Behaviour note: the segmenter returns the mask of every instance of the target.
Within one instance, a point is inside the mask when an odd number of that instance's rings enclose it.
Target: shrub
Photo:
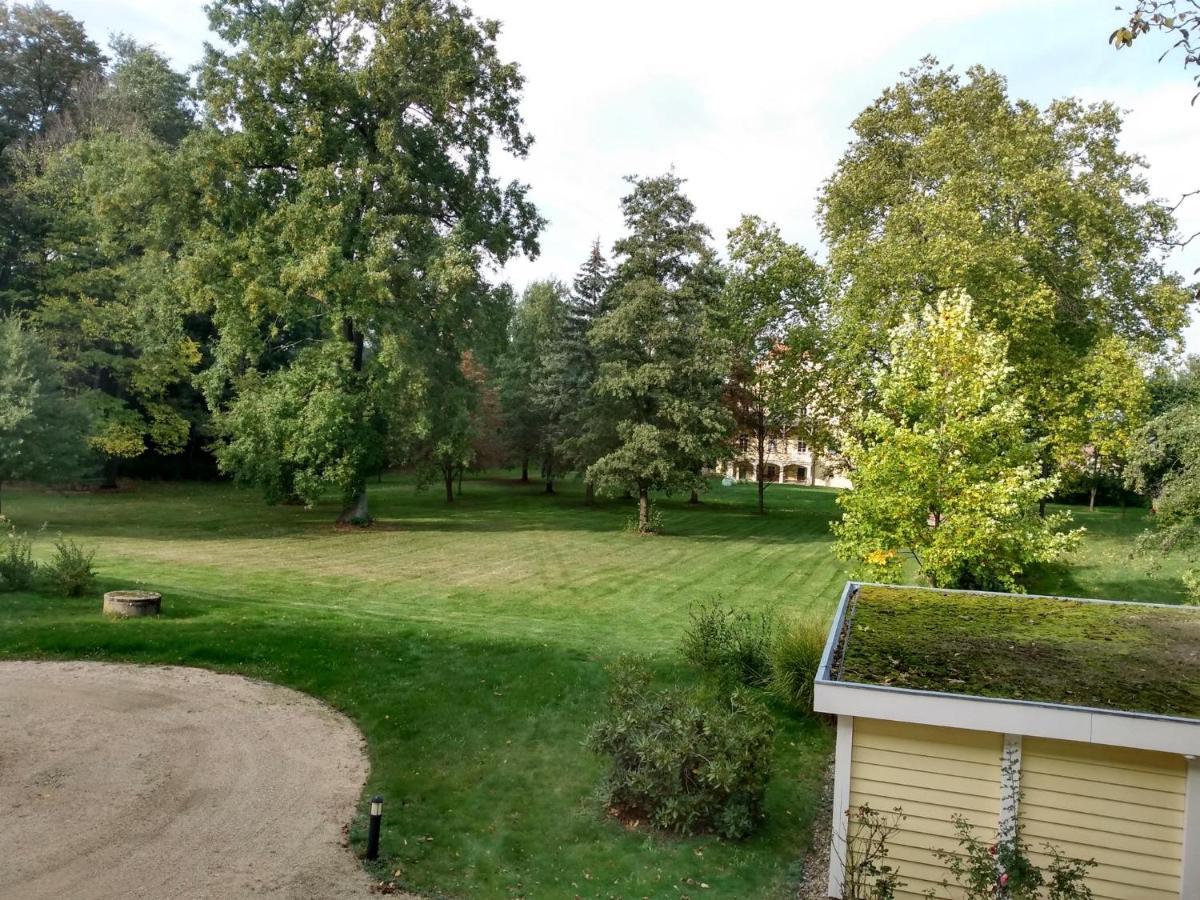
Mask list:
[[[690,622],[685,630],[682,642],[682,654],[693,664],[704,670],[719,674],[731,674],[744,684],[755,686],[766,686],[770,679],[770,651],[775,621],[772,615],[764,612],[752,613],[726,607],[719,598],[713,601],[694,605],[690,611]]]
[[[81,596],[92,588],[95,581],[95,572],[93,567],[94,551],[86,551],[72,540],[68,540],[60,537],[55,543],[55,550],[50,560],[44,567],[46,579],[53,589],[67,596]]]
[[[893,900],[897,891],[907,886],[907,882],[901,880],[898,868],[889,862],[889,842],[906,817],[898,806],[890,815],[874,810],[866,803],[851,811],[847,810],[847,825],[846,858],[841,861],[843,870],[842,897],[846,900]]]
[[[37,566],[32,557],[32,542],[24,535],[18,535],[14,527],[9,524],[8,530],[0,542],[0,591],[12,591],[28,589],[34,582],[37,570]],[[0,517],[0,527],[7,523]]]
[[[992,900],[997,897],[1006,900],[1036,900],[1043,896],[1042,889],[1048,888],[1048,896],[1056,900],[1092,900],[1093,895],[1084,882],[1096,861],[1071,858],[1052,845],[1046,843],[1043,848],[1050,859],[1045,872],[1029,858],[1030,848],[1021,840],[1019,827],[1015,829],[1012,839],[995,843],[985,842],[975,836],[973,826],[959,813],[951,818],[958,841],[958,851],[948,851],[936,848],[932,852],[948,868],[965,900]],[[949,879],[943,879],[942,887],[949,890]]]
[[[792,622],[778,631],[771,649],[770,666],[770,685],[772,692],[782,701],[804,713],[812,712],[814,681],[824,649],[827,636],[827,627],[819,620],[810,618]]]
[[[625,658],[609,671],[613,680],[606,713],[592,728],[588,745],[596,752],[610,757],[613,764],[602,786],[602,798],[609,809],[622,817],[647,821],[661,829],[689,834],[710,830],[727,839],[747,837],[762,822],[765,789],[770,776],[773,730],[768,710],[741,690],[713,693],[691,688],[652,689],[645,665]]]

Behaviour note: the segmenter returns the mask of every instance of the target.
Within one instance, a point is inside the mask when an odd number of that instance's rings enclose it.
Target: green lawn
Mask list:
[[[665,838],[629,831],[603,817],[591,795],[603,766],[581,743],[604,698],[605,665],[627,651],[648,654],[665,677],[685,675],[674,651],[691,602],[720,595],[743,607],[828,615],[847,573],[831,555],[827,524],[836,514],[833,491],[772,487],[767,518],[753,515],[754,487],[714,488],[699,508],[678,500],[662,502],[668,535],[641,539],[623,531],[632,505],[614,502],[588,509],[571,483],[556,497],[507,481],[472,481],[454,506],[398,477],[373,488],[374,529],[344,532],[330,526],[337,510],[264,506],[255,494],[226,485],[138,485],[110,495],[5,490],[5,511],[25,530],[49,523],[35,545],[43,556],[58,531],[96,548],[103,589],[144,585],[166,594],[165,615],[156,621],[102,621],[97,598],[66,600],[33,595],[0,595],[0,656],[100,658],[197,665],[264,677],[320,696],[352,716],[368,737],[373,770],[365,796],[381,791],[388,800],[383,841],[388,870],[417,891],[475,897],[767,897],[784,895],[802,858],[832,740],[825,726],[781,713],[768,823],[760,834],[741,844]],[[1092,530],[1076,562],[1037,574],[1031,589],[1173,601],[1183,595],[1176,573],[1127,558],[1130,541],[1143,524],[1141,512],[1101,511],[1077,516]]]

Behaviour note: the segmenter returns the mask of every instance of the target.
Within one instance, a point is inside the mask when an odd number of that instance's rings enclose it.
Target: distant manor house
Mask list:
[[[850,481],[839,469],[833,456],[822,454],[814,454],[802,440],[790,436],[785,429],[768,435],[764,449],[764,478],[767,482],[846,488],[852,486]],[[753,434],[741,434],[734,440],[733,457],[718,465],[718,470],[727,477],[742,481],[757,481],[757,445]]]

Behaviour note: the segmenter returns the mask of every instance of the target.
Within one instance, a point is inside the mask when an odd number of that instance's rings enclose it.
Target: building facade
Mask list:
[[[764,449],[764,480],[772,483],[849,488],[850,482],[831,456],[813,453],[803,440],[789,436],[785,431],[768,436]],[[757,442],[752,435],[744,434],[736,438],[733,447],[733,456],[718,466],[718,471],[726,477],[740,481],[757,481]]]

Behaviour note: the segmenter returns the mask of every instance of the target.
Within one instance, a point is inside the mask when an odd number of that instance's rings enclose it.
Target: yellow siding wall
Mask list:
[[[890,842],[890,856],[907,886],[898,896],[904,898],[921,898],[926,889],[939,887],[945,871],[930,850],[935,846],[950,850],[957,848],[950,816],[960,812],[975,826],[979,839],[994,840],[999,817],[1002,735],[990,733],[896,723],[855,718],[850,781],[850,812],[865,804],[884,813],[900,806],[907,817]]]
[[[1087,882],[1098,900],[1178,900],[1180,892],[1186,775],[1186,760],[1176,755],[1025,737],[1022,747],[1021,785],[1022,796],[1019,814],[1024,840],[1035,852],[1048,842],[1070,857],[1096,859],[1098,864]],[[1043,865],[1047,858],[1035,853],[1034,860]]]

